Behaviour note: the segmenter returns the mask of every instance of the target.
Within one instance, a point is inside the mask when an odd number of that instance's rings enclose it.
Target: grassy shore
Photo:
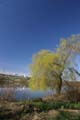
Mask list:
[[[0,120],[80,120],[80,103],[76,103],[64,102],[50,102],[38,101],[34,101],[30,100],[32,101],[26,101],[16,102],[12,102],[4,101],[0,102]]]

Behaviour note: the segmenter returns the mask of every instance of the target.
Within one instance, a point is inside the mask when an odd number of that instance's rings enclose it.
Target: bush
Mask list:
[[[78,87],[71,85],[68,84],[67,86],[66,93],[67,100],[73,102],[79,102],[80,100],[80,89]]]
[[[3,100],[10,101],[16,101],[16,97],[15,90],[14,88],[5,88],[2,92],[0,99],[0,100],[5,101]]]

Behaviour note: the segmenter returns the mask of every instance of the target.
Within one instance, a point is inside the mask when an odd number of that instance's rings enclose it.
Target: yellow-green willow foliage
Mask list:
[[[70,67],[73,62],[74,50],[72,49],[75,44],[77,49],[77,46],[80,42],[80,35],[75,36],[75,35],[71,36],[70,38],[64,39],[61,40],[59,45],[55,52],[54,52],[47,50],[42,50],[36,54],[34,55],[33,56],[33,60],[31,66],[30,64],[31,74],[32,75],[29,85],[33,90],[39,90],[37,89],[44,90],[49,89],[49,88],[53,89],[55,88],[58,94],[59,93],[60,93],[62,85],[62,79],[63,73],[66,68]]]
[[[59,76],[62,71],[64,66],[63,63],[61,66],[61,57],[58,53],[54,53],[50,51],[45,50],[41,50],[39,53],[33,56],[33,62],[30,67],[32,72],[32,76],[30,82],[30,87],[34,90],[40,89],[41,90],[46,90],[48,88],[54,88],[52,87],[56,88],[56,87],[59,82],[60,81]]]

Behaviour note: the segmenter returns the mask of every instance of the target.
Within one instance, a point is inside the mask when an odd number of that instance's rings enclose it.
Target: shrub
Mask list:
[[[3,100],[10,101],[16,101],[15,89],[13,88],[5,88],[2,92],[1,96],[1,100],[2,100],[5,101]]]
[[[80,100],[80,89],[76,86],[71,85],[67,85],[66,94],[67,100],[73,102],[79,102]]]

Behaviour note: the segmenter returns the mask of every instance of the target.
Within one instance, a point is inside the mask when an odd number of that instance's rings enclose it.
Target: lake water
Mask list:
[[[0,88],[0,96],[4,98],[5,99],[15,98],[17,100],[24,100],[31,99],[40,98],[50,95],[52,95],[53,91],[49,90],[45,91],[38,91],[40,90],[36,91],[33,91],[29,88],[24,87],[22,88]]]
[[[8,99],[6,100],[12,99],[13,100],[14,99],[19,101],[20,100],[27,100],[31,99],[40,98],[54,94],[56,92],[54,89],[53,91],[51,90],[42,91],[38,90],[37,91],[33,91],[29,88],[25,87],[21,88],[16,87],[18,88],[13,88],[9,87],[11,88],[6,87],[2,88],[4,87],[1,88],[0,86],[0,99]],[[63,89],[60,91],[64,92],[65,92],[65,91],[67,87],[65,86],[61,88]]]

